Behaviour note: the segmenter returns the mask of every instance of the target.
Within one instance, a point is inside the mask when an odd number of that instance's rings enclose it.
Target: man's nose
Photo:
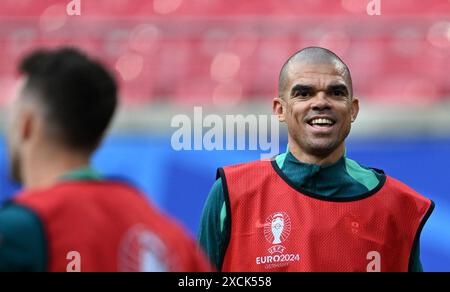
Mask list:
[[[310,100],[312,101],[311,106],[312,109],[315,110],[322,111],[320,110],[330,109],[331,107],[329,100],[325,92],[321,91],[320,91]]]

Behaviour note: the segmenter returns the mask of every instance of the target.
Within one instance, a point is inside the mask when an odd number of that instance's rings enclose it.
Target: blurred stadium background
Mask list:
[[[424,269],[428,271],[450,271],[450,73],[450,0],[381,0],[381,16],[368,16],[366,12],[367,0],[81,0],[81,16],[68,16],[65,9],[70,0],[1,0],[0,5],[0,198],[1,203],[10,198],[18,188],[8,179],[4,137],[5,107],[14,85],[16,63],[24,54],[37,47],[53,47],[73,44],[100,59],[114,71],[121,85],[121,107],[109,135],[95,157],[94,164],[105,173],[124,176],[135,182],[162,208],[179,219],[193,234],[197,233],[201,211],[208,192],[215,179],[215,170],[218,166],[259,159],[258,151],[173,151],[170,144],[170,136],[176,129],[170,127],[171,118],[177,114],[192,115],[194,106],[203,106],[206,113],[233,114],[267,114],[271,112],[271,98],[276,95],[278,71],[288,56],[305,46],[318,45],[332,49],[346,61],[352,73],[356,95],[361,98],[361,112],[350,137],[347,149],[348,156],[367,165],[383,169],[434,200],[437,206],[422,234],[421,250]],[[286,136],[284,128],[280,144],[286,146]]]

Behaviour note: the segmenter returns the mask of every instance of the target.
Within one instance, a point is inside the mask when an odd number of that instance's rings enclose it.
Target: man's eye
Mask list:
[[[344,96],[344,92],[342,91],[333,91],[333,95],[336,96]]]
[[[296,96],[307,97],[309,97],[311,95],[310,92],[306,91],[301,91],[297,92]]]

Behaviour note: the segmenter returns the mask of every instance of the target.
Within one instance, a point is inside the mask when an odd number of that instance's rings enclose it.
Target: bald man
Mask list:
[[[334,53],[324,48],[308,47],[291,56],[281,69],[279,80],[279,94],[273,101],[273,111],[288,127],[288,150],[271,161],[258,161],[219,168],[217,179],[211,190],[204,209],[199,236],[199,242],[220,271],[230,271],[422,271],[419,248],[420,233],[434,207],[433,202],[380,170],[366,167],[345,156],[345,140],[359,112],[359,101],[353,94],[351,74],[345,63]]]

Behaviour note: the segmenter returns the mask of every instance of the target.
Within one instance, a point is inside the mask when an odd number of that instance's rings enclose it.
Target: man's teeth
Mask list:
[[[311,122],[312,125],[319,124],[319,125],[323,124],[332,125],[335,123],[333,121],[325,118],[316,118],[318,119],[313,119]]]

